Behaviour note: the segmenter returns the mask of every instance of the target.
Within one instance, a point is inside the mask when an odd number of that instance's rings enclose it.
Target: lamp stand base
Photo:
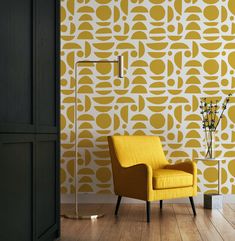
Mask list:
[[[104,216],[104,214],[102,213],[95,213],[83,212],[85,213],[80,212],[76,213],[77,212],[68,212],[62,215],[64,218],[71,219],[82,219],[91,220],[100,218]]]

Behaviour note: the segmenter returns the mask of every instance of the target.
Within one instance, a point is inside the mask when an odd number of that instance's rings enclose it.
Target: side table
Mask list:
[[[204,162],[206,161],[217,162],[218,176],[218,193],[206,194],[204,194],[204,208],[211,209],[221,209],[223,206],[223,197],[221,193],[220,195],[221,175],[221,170],[220,166],[221,162],[225,159],[215,158],[196,158],[198,159],[194,159],[194,161],[200,161]]]

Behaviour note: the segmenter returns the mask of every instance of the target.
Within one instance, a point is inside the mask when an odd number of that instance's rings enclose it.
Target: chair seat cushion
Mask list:
[[[193,184],[193,175],[189,173],[182,171],[178,170],[164,169],[158,169],[153,171],[153,189],[163,189],[174,188],[192,186]]]

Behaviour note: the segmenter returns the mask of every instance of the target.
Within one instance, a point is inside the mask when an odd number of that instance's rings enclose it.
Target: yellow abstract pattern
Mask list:
[[[74,140],[78,137],[79,192],[112,193],[112,176],[106,136],[115,134],[157,135],[161,138],[167,158],[172,162],[186,161],[195,158],[203,157],[204,151],[201,118],[199,108],[200,98],[208,96],[221,100],[235,88],[235,0],[75,0],[61,0],[61,143],[62,147],[61,156],[61,193],[74,193],[73,181],[74,175]],[[222,193],[235,193],[235,97],[232,97],[226,116],[222,121],[218,134],[217,157],[224,158],[222,165]],[[118,55],[124,55],[124,79],[118,78],[116,65],[111,63],[79,65],[78,70],[78,136],[75,138],[74,121],[75,82],[74,75],[74,63],[78,60],[116,60]],[[198,162],[198,192],[209,192],[216,191],[217,185],[217,172],[216,165],[208,162],[204,164]]]

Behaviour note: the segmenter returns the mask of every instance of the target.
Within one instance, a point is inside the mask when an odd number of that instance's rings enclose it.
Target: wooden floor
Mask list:
[[[187,241],[201,240],[214,241],[219,241],[223,240],[228,241],[235,241],[235,204],[224,204],[223,210],[207,210],[200,206],[196,206],[197,216],[193,216],[190,204],[163,204],[163,210],[159,211],[159,205],[155,204],[152,204],[151,211],[151,223],[146,223],[145,204],[121,204],[119,211],[119,217],[115,218],[114,214],[115,204],[99,204],[97,205],[79,205],[80,209],[84,211],[96,211],[105,213],[104,217],[97,220],[71,220],[61,217],[61,241],[161,241],[176,241],[180,240]],[[62,210],[62,214],[71,209],[72,205],[63,205]]]

